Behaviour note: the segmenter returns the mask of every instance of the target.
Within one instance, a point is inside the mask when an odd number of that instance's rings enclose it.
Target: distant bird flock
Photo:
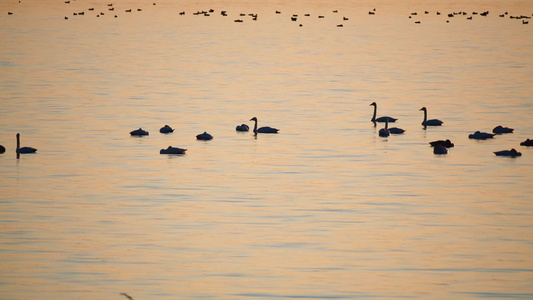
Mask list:
[[[422,16],[429,15],[434,15],[445,18],[447,24],[454,18],[463,17],[467,20],[472,20],[476,17],[487,17],[491,13],[488,11],[479,12],[475,11],[469,13],[464,11],[445,13],[438,12],[431,13],[427,11],[422,12],[424,13],[412,12],[408,15],[408,19],[417,19],[413,22],[416,24],[421,24]],[[108,3],[106,7],[100,9],[100,12],[95,12],[95,7],[90,7],[86,9],[89,12],[99,18],[100,17],[106,15],[106,12],[111,12],[111,14],[114,18],[118,18],[119,14],[119,11],[128,14],[135,12],[143,12],[144,8],[124,8],[115,10],[115,7],[113,3]],[[530,15],[526,15],[522,14],[518,15],[512,15],[506,12],[497,15],[501,18],[508,18],[511,20],[521,20],[521,24],[529,24]],[[246,20],[258,21],[258,13],[237,13],[238,18],[233,19],[233,22],[238,23],[242,23]],[[207,10],[198,10],[192,13],[192,15],[208,17],[216,13],[214,9],[209,9]],[[291,21],[296,22],[302,18],[297,14],[288,14]],[[85,16],[85,10],[79,11],[80,10],[72,12],[72,16]],[[379,15],[375,8],[368,11],[369,16]],[[226,10],[221,10],[219,15],[226,17],[230,16]],[[338,21],[347,21],[351,19],[346,16],[338,17]],[[325,15],[320,14],[314,17],[320,19],[325,18]],[[308,12],[302,16],[305,18],[313,17]],[[175,14],[182,15],[186,15],[186,11],[180,11]],[[344,27],[344,23],[340,23],[335,26],[340,28]],[[64,4],[70,5],[72,1],[66,0]],[[7,15],[14,15],[14,11],[8,11]],[[282,11],[276,10],[275,13],[281,15]],[[339,10],[332,10],[332,13],[337,14]],[[153,2],[151,6],[156,6],[157,3]],[[68,20],[70,16],[65,16],[64,19]],[[304,23],[298,23],[301,28]],[[243,18],[241,17],[249,17],[249,19]]]
[[[377,104],[374,102],[369,105],[374,107],[373,115],[371,120],[376,126],[376,122],[385,123],[385,127],[378,131],[379,137],[389,137],[390,135],[403,134],[406,130],[395,127],[389,128],[389,123],[395,123],[398,119],[387,116],[377,117]],[[494,128],[492,133],[476,131],[468,136],[471,139],[481,140],[492,139],[495,135],[512,133],[513,129],[499,125]],[[463,11],[447,13],[435,12],[434,15],[445,17],[448,24],[452,18],[460,17],[464,17],[468,20],[472,20],[474,16],[485,17],[489,16],[489,11],[467,13]],[[453,143],[449,139],[430,142],[434,153],[439,155],[448,153],[448,148],[454,147]],[[258,127],[258,121],[256,116],[249,120],[254,122],[253,134],[262,133],[274,134],[278,133],[279,129],[271,127]],[[111,12],[115,19],[118,17],[118,8],[116,11],[113,3],[108,3],[105,10],[95,13],[95,7],[87,7],[87,11],[93,13],[98,17],[106,15],[104,11]],[[420,109],[424,114],[422,125],[426,128],[429,126],[441,126],[444,122],[438,119],[427,119],[428,111],[425,106]],[[247,20],[258,21],[258,13],[239,13],[237,18],[232,21],[236,23],[241,23]],[[523,15],[511,15],[507,12],[497,15],[501,18],[508,18],[514,20],[521,20],[523,24],[528,24],[531,16]],[[17,145],[16,152],[18,157],[19,154],[36,153],[37,149],[29,147],[20,147],[20,134],[17,133]],[[187,149],[169,146],[168,148],[160,150],[160,154],[185,154]],[[517,151],[514,149],[494,152],[496,156],[507,156],[514,157],[521,156],[521,153]],[[430,11],[424,11],[423,13],[413,12],[407,17],[410,19],[417,18],[414,23],[418,25],[422,23],[419,16],[425,15],[429,15]],[[215,13],[214,9],[193,12],[192,15],[208,17]],[[208,141],[213,139],[212,135],[204,131],[196,136],[197,140]],[[130,136],[148,136],[149,132],[140,128],[130,132]],[[250,127],[244,123],[236,126],[235,130],[239,132],[248,132]],[[160,133],[167,134],[174,132],[174,129],[167,125],[160,128]],[[133,9],[131,8],[124,8],[120,10],[127,14],[134,12],[143,12],[142,8]],[[298,14],[289,14],[290,21],[296,22],[301,19]],[[528,139],[519,145],[528,147],[533,146],[533,140]],[[71,14],[74,16],[86,16],[85,11],[76,11]],[[378,14],[375,8],[367,12],[369,16]],[[230,16],[226,10],[221,10],[220,15],[224,17]],[[338,20],[349,21],[349,17],[344,16]],[[5,153],[5,148],[0,145],[0,154]],[[311,14],[305,13],[302,18],[311,18]],[[321,19],[326,16],[320,14],[314,17]],[[186,15],[185,11],[175,12],[180,15]],[[273,12],[277,15],[282,15],[280,10]],[[338,23],[336,27],[344,27],[343,23]],[[68,5],[72,2],[68,0],[63,2]],[[12,15],[15,13],[9,10],[8,15]],[[333,10],[332,13],[337,14],[339,10]],[[68,15],[63,18],[69,20]],[[300,22],[299,27],[304,26]],[[157,4],[153,2],[153,7]]]

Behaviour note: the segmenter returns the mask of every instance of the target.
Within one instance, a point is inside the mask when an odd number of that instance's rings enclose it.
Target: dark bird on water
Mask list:
[[[504,150],[495,152],[493,153],[497,156],[503,156],[514,157],[521,156],[522,154],[513,148],[514,149],[508,150]]]
[[[443,122],[440,120],[436,119],[432,119],[428,120],[427,117],[427,111],[426,107],[422,107],[420,110],[424,112],[424,118],[422,123],[421,124],[426,127],[427,126],[441,126]]]
[[[372,102],[370,105],[370,106],[374,106],[374,110],[372,119],[370,120],[375,123],[378,122],[383,122],[387,121],[390,123],[394,122],[398,119],[391,117],[387,116],[383,116],[378,118],[376,118],[377,110],[377,106],[376,102]]]
[[[23,154],[34,153],[38,150],[37,149],[30,147],[20,147],[20,135],[21,134],[17,133],[16,138],[17,138],[17,142],[16,153],[19,154]]]
[[[521,146],[533,146],[533,140],[527,139],[525,141],[520,143]]]
[[[429,142],[432,147],[436,147],[436,146],[440,145],[444,147],[449,148],[454,147],[454,143],[453,143],[448,139],[444,140],[440,140]]]
[[[505,127],[499,125],[495,127],[492,132],[495,134],[511,133],[515,130],[513,128]]]
[[[270,127],[268,126],[257,128],[258,121],[256,117],[254,117],[249,120],[251,121],[255,121],[254,129],[253,131],[255,134],[260,133],[278,133],[279,129]]]

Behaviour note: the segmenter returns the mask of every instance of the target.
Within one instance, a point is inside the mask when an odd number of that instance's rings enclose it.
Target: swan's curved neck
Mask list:
[[[254,120],[255,123],[253,132],[256,133],[257,133],[257,119]]]
[[[374,107],[373,117],[372,117],[371,121],[374,122],[375,122],[377,113],[377,105],[373,105]]]
[[[425,123],[427,120],[427,110],[423,110],[424,114],[424,118],[423,122]]]
[[[20,148],[20,139],[19,135],[15,136],[17,137],[17,145],[16,147],[17,153]]]

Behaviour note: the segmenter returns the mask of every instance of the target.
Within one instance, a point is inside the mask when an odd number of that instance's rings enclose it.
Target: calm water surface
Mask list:
[[[533,298],[533,168],[533,150],[518,144],[533,136],[533,60],[532,27],[508,16],[533,14],[533,3],[526,1],[427,2],[351,1],[328,2],[226,1],[221,2],[113,1],[114,11],[108,11],[107,1],[8,1],[0,2],[0,143],[8,150],[0,156],[0,299],[127,299],[119,293],[127,293],[135,299],[372,299],[409,298],[420,299]],[[378,103],[378,114],[395,116],[406,134],[381,139],[371,121],[373,100]],[[256,116],[260,125],[280,128],[277,136],[235,132],[234,127]],[[516,132],[485,141],[468,140],[468,135],[478,130],[489,132],[497,125],[513,127]],[[428,141],[450,139],[457,145],[446,155],[434,155]],[[428,107],[429,117],[444,120],[443,127],[423,129],[421,106]],[[16,133],[21,132],[21,145],[38,148],[37,154],[15,157]],[[170,145],[189,149],[184,156],[159,155],[159,150]],[[524,154],[517,158],[496,157],[492,152],[514,148]],[[151,132],[144,138],[131,137],[128,132],[141,127]],[[207,131],[215,137],[211,142],[196,141],[195,135]],[[177,129],[166,136],[157,132],[165,123]],[[214,8],[210,16],[192,14]],[[469,13],[448,18],[446,14],[461,11]],[[490,10],[488,17],[471,14]],[[257,22],[248,14],[258,13]],[[289,18],[298,13],[296,23]]]

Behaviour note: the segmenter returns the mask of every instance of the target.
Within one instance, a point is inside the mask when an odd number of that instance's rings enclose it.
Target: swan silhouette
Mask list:
[[[446,140],[439,140],[431,142],[429,142],[432,147],[436,147],[436,146],[440,145],[444,147],[449,148],[454,147],[454,143],[453,143],[448,139]]]
[[[514,157],[521,156],[522,154],[513,148],[510,150],[504,150],[495,152],[493,153],[497,156],[505,156]]]
[[[168,125],[163,126],[165,127],[160,128],[160,133],[171,133],[175,130]]]
[[[266,126],[264,127],[257,128],[257,125],[258,121],[256,117],[254,117],[249,120],[251,121],[255,121],[254,129],[253,131],[255,134],[260,133],[278,133],[279,129]]]
[[[397,127],[391,127],[393,128],[388,128],[388,129],[391,135],[392,134],[402,134],[406,131],[405,130]]]
[[[0,145],[0,154],[1,154],[5,153],[5,149],[6,150],[4,146]]]
[[[249,126],[245,124],[241,124],[241,125],[236,126],[236,131],[247,132],[249,131]]]
[[[205,132],[201,134],[199,134],[195,137],[199,140],[209,140],[213,139],[213,136],[210,134],[206,132]]]
[[[20,147],[20,135],[21,134],[17,133],[16,138],[17,138],[17,142],[16,153],[19,154],[23,154],[34,153],[38,150],[37,149],[30,147]]]
[[[185,154],[185,151],[187,151],[187,149],[180,148],[176,147],[168,146],[168,148],[166,149],[162,149],[160,150],[160,154]]]
[[[513,129],[508,127],[504,127],[500,125],[499,125],[495,127],[492,132],[495,134],[511,133],[515,130]]]
[[[139,129],[131,131],[130,134],[133,136],[142,136],[149,135],[149,132],[144,130],[141,128],[139,128]]]
[[[527,139],[525,141],[520,143],[521,146],[533,146],[533,140]]]
[[[424,127],[431,126],[441,126],[443,122],[442,121],[437,119],[433,119],[427,120],[427,111],[426,107],[423,107],[419,110],[424,111],[424,119],[422,123],[421,123]]]
[[[398,119],[387,116],[383,116],[378,118],[376,118],[377,110],[377,106],[376,102],[372,102],[369,106],[374,106],[374,110],[372,119],[370,120],[374,123],[379,122],[385,122],[386,120],[391,123],[396,121]]]
[[[469,139],[474,139],[483,140],[487,139],[495,137],[494,136],[494,134],[487,133],[478,131],[477,131],[474,133],[469,135]]]
[[[434,154],[447,154],[448,152],[447,148],[444,146],[439,144],[435,146],[433,150]]]
[[[390,133],[388,129],[388,121],[389,120],[385,119],[385,128],[383,128],[379,130],[378,135],[381,137],[387,137],[391,134]]]

